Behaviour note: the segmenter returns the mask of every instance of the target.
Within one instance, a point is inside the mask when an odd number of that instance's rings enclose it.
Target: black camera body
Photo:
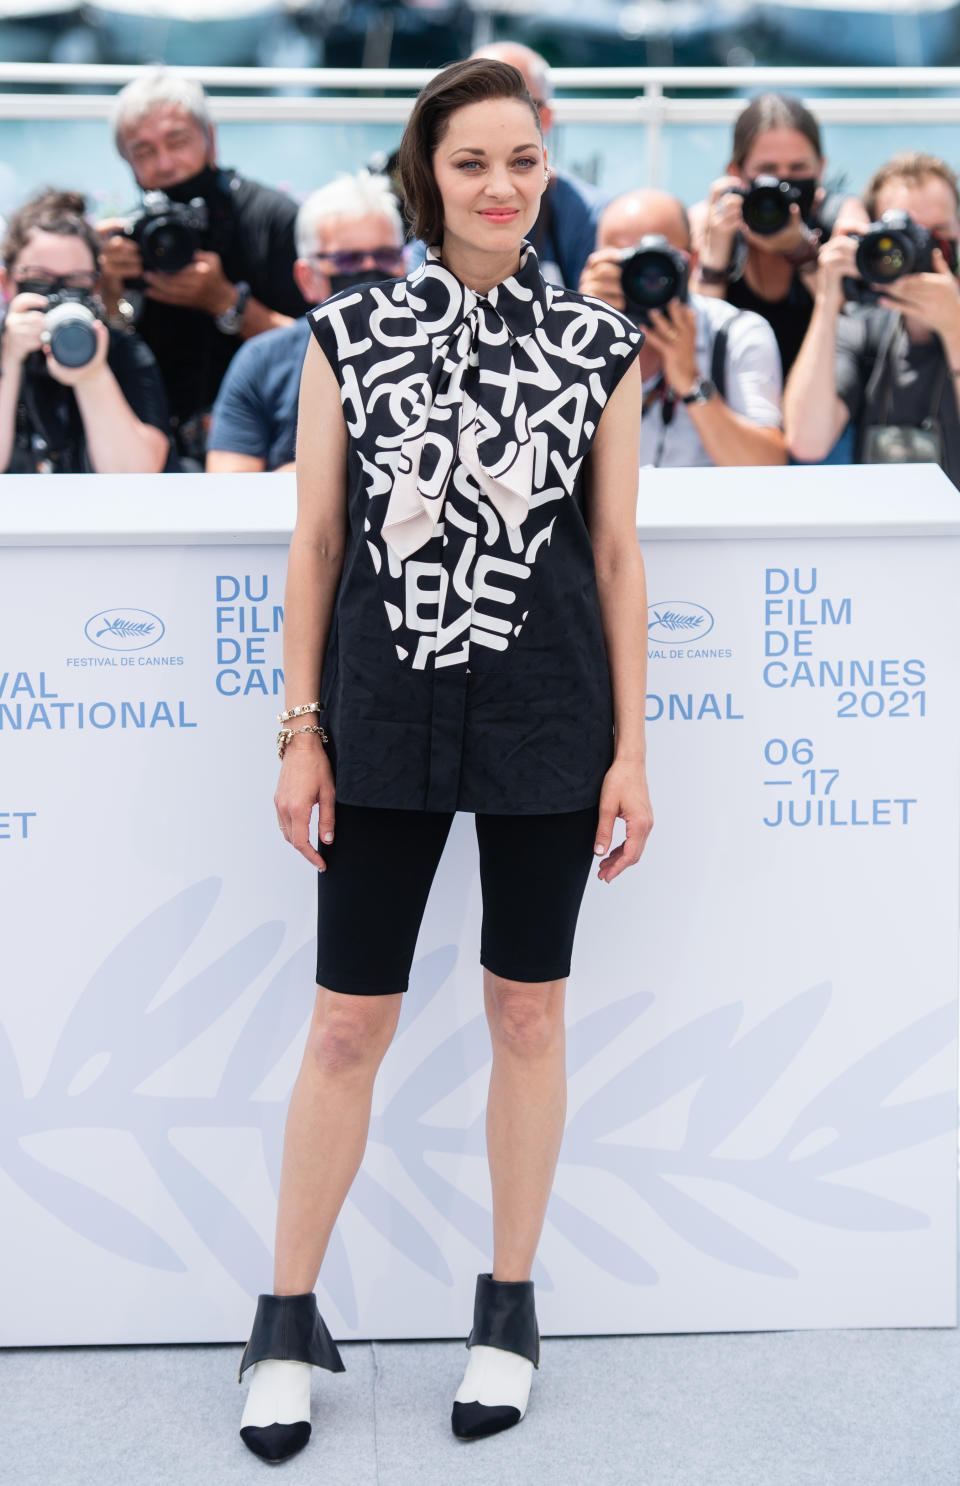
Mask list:
[[[139,247],[144,269],[148,271],[176,273],[191,263],[209,228],[209,214],[206,202],[202,197],[196,197],[187,203],[174,202],[163,191],[148,191],[143,194],[141,209],[127,219],[124,235],[133,239]]]
[[[758,236],[773,236],[789,225],[791,207],[796,203],[805,222],[812,214],[817,184],[814,179],[791,180],[770,176],[755,177],[749,187],[741,192],[743,198],[742,215],[745,226]]]
[[[665,236],[649,234],[643,237],[635,249],[627,251],[621,262],[621,281],[627,314],[642,324],[649,324],[649,310],[663,309],[674,299],[686,304],[689,296],[689,264],[686,255],[671,245]]]
[[[863,233],[857,235],[856,266],[860,279],[844,278],[843,285],[846,298],[862,304],[876,304],[882,293],[871,285],[889,285],[906,275],[933,271],[933,252],[938,243],[933,235],[917,223],[903,210],[893,209],[886,212]]]
[[[44,313],[44,338],[54,358],[61,366],[75,368],[87,365],[96,354],[97,346],[95,323],[101,317],[99,303],[86,291],[64,289],[49,295]]]

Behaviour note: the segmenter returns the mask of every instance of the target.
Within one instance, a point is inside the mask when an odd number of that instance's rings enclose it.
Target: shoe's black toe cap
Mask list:
[[[475,1402],[463,1403],[454,1401],[451,1422],[454,1435],[462,1439],[476,1439],[509,1428],[521,1420],[521,1412],[514,1406],[502,1405],[488,1406]]]
[[[273,1463],[286,1459],[302,1450],[311,1435],[311,1422],[302,1420],[288,1424],[274,1423],[267,1426],[245,1426],[240,1429],[240,1436],[251,1451],[263,1459]]]

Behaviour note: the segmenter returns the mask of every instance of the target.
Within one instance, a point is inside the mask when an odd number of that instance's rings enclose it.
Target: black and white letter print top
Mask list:
[[[348,434],[348,538],[322,674],[321,694],[338,799],[354,805],[527,814],[577,810],[595,803],[612,756],[612,703],[591,545],[582,507],[582,466],[606,401],[642,344],[642,332],[605,303],[544,282],[533,249],[525,245],[517,273],[481,296],[466,287],[429,251],[425,264],[409,277],[344,291],[309,313],[312,330],[338,378]]]

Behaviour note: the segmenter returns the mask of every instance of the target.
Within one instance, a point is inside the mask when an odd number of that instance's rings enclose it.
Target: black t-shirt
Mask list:
[[[953,376],[944,375],[944,355],[939,337],[933,336],[927,341],[912,341],[903,325],[895,326],[896,312],[880,308],[860,306],[838,318],[836,353],[837,394],[846,405],[857,430],[856,460],[861,457],[865,429],[872,425],[903,425],[917,428],[931,415],[938,419],[943,437],[943,468],[953,483],[960,486],[960,424]],[[880,354],[884,364],[868,394],[868,388]]]
[[[208,202],[211,224],[202,248],[219,253],[225,275],[233,283],[248,282],[253,296],[271,310],[293,317],[301,317],[309,307],[298,291],[292,274],[296,253],[294,237],[297,203],[283,193],[247,180],[231,171],[220,172],[221,189],[215,200]],[[172,413],[179,422],[212,407],[228,364],[244,340],[238,335],[227,335],[217,329],[213,317],[203,311],[164,304],[145,297],[135,327],[157,357]]]
[[[773,330],[780,353],[785,378],[796,359],[810,323],[814,303],[800,276],[799,271],[795,271],[787,295],[780,300],[770,301],[756,294],[742,278],[729,283],[726,299],[738,308],[754,311],[767,320]]]
[[[56,381],[33,357],[28,357],[22,376],[14,445],[6,473],[33,473],[37,472],[92,473],[83,422],[73,389]],[[168,432],[169,423],[166,397],[155,357],[139,336],[111,330],[107,360],[125,398],[140,421]],[[179,467],[171,445],[165,469],[173,472]]]

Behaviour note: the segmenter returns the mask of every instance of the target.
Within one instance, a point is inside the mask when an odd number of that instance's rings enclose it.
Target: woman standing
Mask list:
[[[286,708],[276,805],[283,836],[318,869],[317,1003],[286,1123],[272,1294],[261,1294],[240,1370],[255,1368],[240,1431],[249,1448],[272,1461],[295,1453],[310,1436],[310,1364],[343,1370],[313,1292],[330,1233],[364,1154],[375,1074],[395,1029],[429,889],[455,810],[475,813],[483,897],[481,960],[493,1055],[486,1130],[493,1199],[493,1268],[477,1277],[469,1362],[453,1406],[453,1433],[473,1439],[520,1421],[540,1346],[531,1276],[566,1117],[563,998],[580,901],[594,856],[607,883],[638,859],[652,823],[644,766],[646,591],[635,527],[641,333],[603,303],[545,283],[527,242],[548,176],[536,109],[516,68],[483,58],[444,69],[419,95],[401,144],[400,171],[415,234],[431,244],[425,264],[408,278],[342,292],[314,311],[299,400],[298,516],[290,550],[285,610]],[[609,851],[616,817],[626,820],[626,841]],[[319,805],[319,849],[308,838],[313,806]]]

